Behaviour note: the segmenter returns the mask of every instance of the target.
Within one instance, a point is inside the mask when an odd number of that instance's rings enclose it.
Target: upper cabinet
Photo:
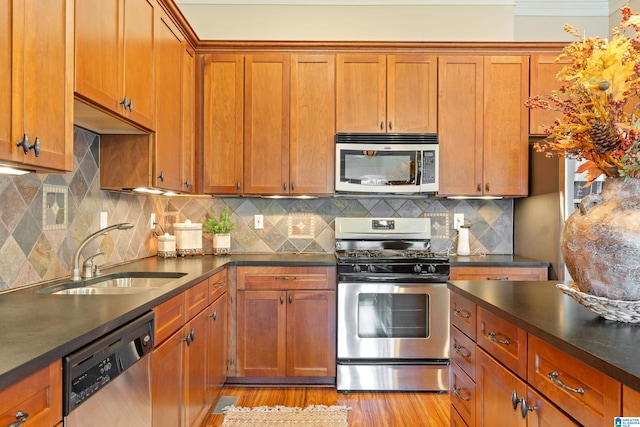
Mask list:
[[[336,131],[341,132],[400,133],[435,133],[437,129],[437,56],[421,55],[386,55],[348,54],[337,55],[336,80]]]
[[[45,2],[32,0],[0,0],[0,91],[3,95],[0,104],[0,159],[25,168],[44,172],[73,170],[72,140],[73,125],[72,118],[73,94],[71,88],[73,72],[73,0],[53,0]],[[41,39],[48,41],[44,43],[34,42]]]
[[[529,95],[529,57],[522,56],[440,56],[439,61],[438,102],[438,131],[440,147],[440,183],[439,194],[445,196],[526,196],[528,192],[528,125],[529,113],[524,104]]]
[[[102,109],[120,118],[125,118],[137,126],[150,130],[154,129],[154,33],[156,0],[85,0],[76,2],[75,56],[75,90],[78,98]],[[93,113],[84,104],[78,104],[75,122],[100,133],[108,133],[115,125],[111,117]]]
[[[185,42],[183,42],[182,59],[182,132],[183,136],[182,141],[182,168],[181,173],[182,189],[184,193],[189,193],[193,194],[195,191],[195,135],[196,123],[195,108],[196,98],[195,51]]]
[[[562,84],[555,77],[565,64],[555,62],[556,56],[549,56],[539,55],[537,56],[532,56],[530,60],[530,92],[531,96],[550,94],[555,90],[559,90]],[[545,128],[552,125],[556,119],[561,116],[561,113],[553,110],[531,109],[529,113],[530,115],[530,134],[544,134]]]

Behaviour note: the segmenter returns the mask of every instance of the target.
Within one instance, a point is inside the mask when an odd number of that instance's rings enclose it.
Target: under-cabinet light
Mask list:
[[[23,175],[32,172],[28,170],[24,170],[11,167],[10,166],[0,165],[0,174],[11,175]]]
[[[138,188],[134,188],[133,191],[143,193],[154,194],[158,195],[163,194],[163,191],[154,189],[140,187]]]
[[[500,200],[504,198],[500,196],[449,196],[451,197],[447,197],[447,199],[458,200],[467,200],[471,199],[478,200]]]

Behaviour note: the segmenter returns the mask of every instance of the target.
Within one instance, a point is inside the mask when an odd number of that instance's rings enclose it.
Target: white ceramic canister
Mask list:
[[[466,256],[470,255],[469,236],[469,226],[460,226],[458,232],[458,236],[457,255],[462,256]]]
[[[202,223],[193,223],[189,220],[187,220],[183,223],[174,223],[173,225],[176,238],[176,247],[177,255],[186,256],[184,255],[202,254]]]
[[[176,246],[176,236],[166,233],[163,235],[157,236],[158,242],[158,257],[166,258],[177,257]]]

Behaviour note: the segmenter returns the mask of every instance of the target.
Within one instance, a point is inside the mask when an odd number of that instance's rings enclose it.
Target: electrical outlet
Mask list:
[[[464,225],[464,213],[454,213],[454,228],[455,230],[459,230],[460,227]]]
[[[106,212],[100,212],[99,222],[100,222],[99,228],[102,229],[106,228],[108,225],[108,213]]]
[[[257,215],[254,215],[254,227],[256,230],[263,229],[264,227],[264,220],[263,215],[259,214],[255,214]]]
[[[151,213],[150,218],[150,229],[155,229],[156,215],[155,213]]]

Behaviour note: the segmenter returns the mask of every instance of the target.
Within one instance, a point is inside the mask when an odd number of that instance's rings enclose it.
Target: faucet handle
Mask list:
[[[86,258],[85,259],[83,265],[83,278],[86,279],[93,277],[92,274],[92,259],[98,256],[107,254],[105,253],[107,252],[100,252]]]

